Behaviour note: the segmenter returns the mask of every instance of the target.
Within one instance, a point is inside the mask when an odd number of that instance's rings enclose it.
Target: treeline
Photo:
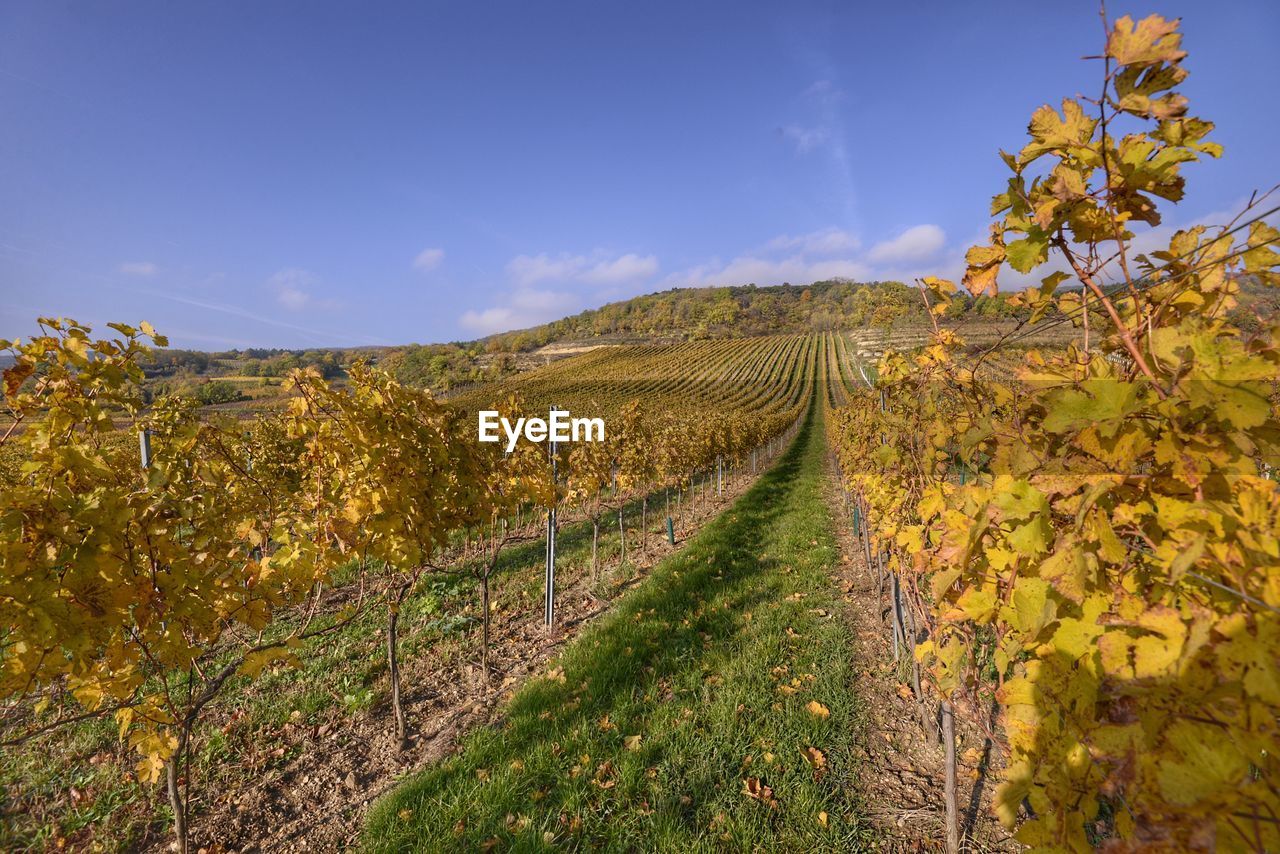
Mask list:
[[[460,386],[496,379],[514,372],[516,368],[515,359],[508,354],[488,354],[483,341],[381,348],[285,350],[259,348],[208,353],[194,350],[166,349],[154,351],[141,366],[149,382],[148,390],[156,396],[178,394],[199,399],[203,403],[229,402],[241,398],[236,386],[222,378],[262,378],[268,386],[298,369],[313,369],[326,379],[341,378],[353,362],[364,360],[379,365],[407,385],[444,392]]]
[[[830,331],[871,325],[884,326],[910,321],[926,321],[926,312],[918,289],[897,281],[861,283],[845,280],[826,280],[803,286],[746,286],[674,289],[618,302],[529,329],[491,336],[486,342],[489,353],[526,351],[558,341],[611,336],[669,336],[690,339]],[[957,301],[951,316],[1015,317],[1027,312],[1011,304],[1006,293]]]
[[[379,366],[393,375],[400,383],[444,393],[459,386],[499,379],[516,371],[516,360],[508,353],[488,354],[482,341],[466,344],[410,345],[386,351],[379,360]]]
[[[164,349],[155,351],[140,365],[148,378],[191,375],[284,377],[293,370],[313,368],[328,379],[341,374],[345,365],[361,357],[367,357],[375,351],[370,349],[350,350],[320,349],[298,350],[262,349],[233,350],[213,353],[191,350]]]

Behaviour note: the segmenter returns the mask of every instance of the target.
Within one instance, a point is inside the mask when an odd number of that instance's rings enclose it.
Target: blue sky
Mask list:
[[[1028,116],[1040,104],[1097,88],[1098,68],[1079,59],[1101,49],[1101,25],[1092,2],[708,3],[504,3],[64,2],[8,0],[0,12],[0,338],[30,333],[36,315],[64,315],[90,322],[149,320],[181,347],[335,346],[454,340],[525,326],[640,293],[684,285],[799,283],[838,274],[864,279],[957,273],[962,251],[985,234],[988,199],[1005,181],[996,150],[1021,146]],[[1280,5],[1273,1],[1144,2],[1110,4],[1110,14],[1183,16],[1191,76],[1183,87],[1194,113],[1216,121],[1225,159],[1189,168],[1190,192],[1170,224],[1210,219],[1280,179],[1277,157]]]

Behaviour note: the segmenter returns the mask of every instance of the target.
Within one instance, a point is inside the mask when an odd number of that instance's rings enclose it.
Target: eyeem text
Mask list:
[[[482,442],[500,442],[499,427],[506,438],[506,449],[508,453],[513,451],[521,435],[533,442],[605,441],[605,427],[603,418],[575,418],[566,410],[551,411],[549,419],[519,417],[513,425],[507,417],[500,417],[496,410],[481,410],[478,414],[478,439]]]

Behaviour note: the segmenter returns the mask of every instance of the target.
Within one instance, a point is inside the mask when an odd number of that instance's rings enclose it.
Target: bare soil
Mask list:
[[[392,732],[390,703],[383,702],[355,718],[333,715],[330,722],[317,725],[284,724],[278,739],[266,747],[277,760],[257,776],[247,762],[242,785],[219,793],[198,792],[206,800],[193,802],[192,842],[205,852],[341,851],[357,845],[369,806],[406,776],[454,753],[461,736],[473,727],[494,721],[503,702],[614,600],[645,578],[657,561],[682,548],[686,540],[754,483],[754,477],[740,476],[725,484],[723,500],[687,501],[674,548],[658,528],[664,521],[660,507],[651,508],[649,533],[644,549],[634,548],[629,531],[626,579],[608,586],[606,599],[591,592],[600,588],[585,574],[557,592],[557,626],[549,635],[542,621],[541,604],[493,622],[491,676],[487,686],[478,665],[464,665],[462,671],[427,654],[403,662],[404,705],[411,726],[408,747],[398,751]],[[149,850],[169,850],[168,836],[158,836]]]
[[[917,703],[908,686],[899,679],[899,667],[894,663],[888,597],[879,590],[876,570],[869,568],[852,531],[851,511],[847,509],[833,468],[829,468],[825,493],[834,517],[842,555],[834,581],[840,586],[855,640],[852,654],[858,678],[857,687],[864,710],[864,750],[858,778],[865,814],[885,835],[889,852],[945,851],[944,748],[935,734],[921,725]],[[974,723],[976,710],[960,706],[956,712],[958,798],[963,851],[976,852],[1022,850],[991,813],[991,796],[998,778],[999,752]]]

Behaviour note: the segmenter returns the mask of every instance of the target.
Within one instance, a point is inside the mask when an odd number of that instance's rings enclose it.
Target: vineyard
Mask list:
[[[1,345],[7,420],[0,443],[0,846],[7,850],[735,850],[1280,851],[1280,328],[1273,317],[1240,322],[1240,292],[1280,285],[1279,209],[1260,192],[1229,222],[1160,231],[1161,209],[1183,197],[1183,166],[1223,153],[1176,88],[1186,76],[1177,21],[1114,20],[1100,58],[1102,97],[1038,109],[991,205],[990,243],[969,249],[961,284],[930,275],[915,283],[924,323],[698,341],[600,346],[439,398],[364,360],[337,371],[293,370],[279,410],[235,417],[176,394],[148,399],[143,364],[168,341],[148,323],[96,332],[70,319],[40,318],[41,335]],[[477,412],[545,416],[555,408],[605,419],[604,442],[477,442]],[[995,296],[1008,269],[1040,280],[1007,300],[1021,319],[992,322],[955,309],[958,300]]]
[[[5,595],[27,617],[8,637],[5,691],[26,701],[6,707],[7,785],[20,786],[26,822],[6,823],[9,845],[83,832],[146,840],[154,821],[138,804],[137,785],[166,780],[170,815],[186,813],[190,797],[207,803],[213,783],[228,785],[218,757],[241,749],[254,755],[253,772],[288,763],[288,749],[254,742],[295,727],[304,707],[308,723],[339,708],[354,715],[387,704],[392,745],[406,747],[411,730],[402,693],[402,645],[421,655],[445,654],[489,695],[492,616],[515,618],[532,603],[530,557],[546,534],[541,519],[554,506],[560,528],[560,583],[568,590],[606,597],[725,499],[784,448],[813,396],[818,340],[804,336],[591,353],[530,373],[490,397],[525,412],[518,400],[603,401],[612,427],[606,443],[559,449],[554,481],[544,447],[526,444],[507,457],[475,442],[471,412],[445,406],[372,370],[356,367],[341,388],[313,374],[299,374],[288,418],[246,421],[197,417],[190,407],[158,406],[137,415],[135,358],[151,329],[120,326],[117,340],[93,340],[85,327],[47,319],[48,335],[23,344],[11,374],[16,429],[6,443],[7,557]],[[91,772],[42,764],[49,738],[64,738],[67,727],[94,762]],[[273,696],[299,667],[305,676],[292,699]],[[72,556],[54,546],[71,535],[82,543]],[[193,762],[211,781],[193,788]],[[131,557],[111,560],[112,577],[103,577],[103,555]],[[682,381],[678,365],[706,366]],[[121,770],[137,784],[119,785]]]

